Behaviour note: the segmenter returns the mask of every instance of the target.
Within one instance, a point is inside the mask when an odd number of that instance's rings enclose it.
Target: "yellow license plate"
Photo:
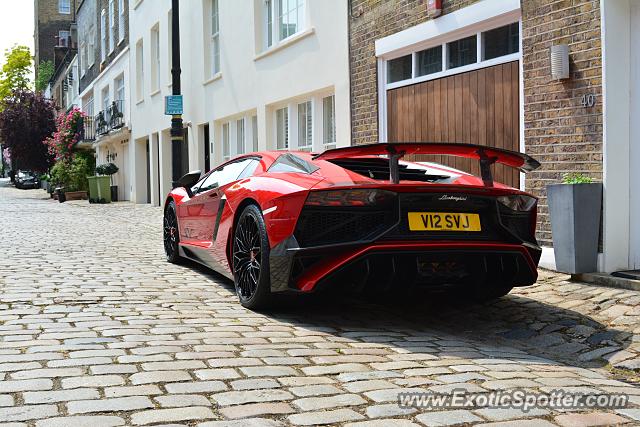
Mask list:
[[[452,231],[475,232],[481,231],[481,226],[479,214],[463,213],[420,212],[408,212],[409,229],[412,231]]]

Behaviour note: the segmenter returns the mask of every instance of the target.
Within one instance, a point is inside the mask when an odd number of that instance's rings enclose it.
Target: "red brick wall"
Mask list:
[[[546,185],[560,182],[566,172],[581,172],[598,180],[602,180],[602,142],[603,138],[602,119],[602,60],[600,30],[600,0],[527,0],[522,2],[523,28],[524,107],[525,113],[525,144],[527,152],[541,162],[542,166],[538,171],[528,174],[526,180],[526,189],[540,198],[538,237],[541,243],[551,245],[551,232],[546,199]],[[551,44],[568,43],[570,54],[570,79],[558,82],[551,81],[549,51]],[[596,103],[594,107],[582,107],[582,96],[586,94],[596,94]]]
[[[527,176],[526,189],[540,198],[539,223],[539,239],[541,244],[551,245],[551,233],[546,202],[546,184],[559,182],[565,172],[583,172],[599,181],[602,176],[602,124],[601,91],[602,83],[599,0],[527,0],[522,2],[525,133],[525,150],[543,163],[541,169]],[[378,117],[377,64],[375,54],[375,40],[416,25],[427,20],[426,0],[351,0],[350,49],[352,97],[352,139],[354,144],[378,142]],[[570,48],[571,79],[561,82],[553,82],[550,77],[549,50],[552,43],[568,43]],[[443,0],[443,13],[446,14],[471,4],[477,0]],[[583,94],[596,94],[596,106],[585,109],[581,103]]]

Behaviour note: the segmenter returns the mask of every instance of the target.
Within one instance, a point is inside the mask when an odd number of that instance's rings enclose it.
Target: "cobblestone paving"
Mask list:
[[[0,426],[110,426],[133,425],[259,426],[300,425],[401,426],[470,424],[551,426],[640,425],[640,391],[634,375],[640,368],[640,293],[569,282],[565,276],[542,272],[539,283],[491,304],[471,305],[429,297],[421,301],[378,304],[341,298],[296,301],[267,314],[244,310],[237,302],[229,281],[194,265],[176,266],[166,263],[162,255],[160,209],[123,203],[97,206],[82,202],[56,203],[39,190],[15,190],[0,179]],[[624,410],[559,411],[478,408],[434,411],[399,408],[396,402],[399,391],[447,391],[460,388],[478,392],[520,389],[545,392],[560,388],[571,392],[630,393],[631,405]]]

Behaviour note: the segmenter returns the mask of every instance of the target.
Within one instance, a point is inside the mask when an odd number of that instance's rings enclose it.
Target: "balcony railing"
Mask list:
[[[120,128],[124,125],[124,100],[118,100],[112,102],[108,108],[99,112],[95,117],[95,127],[97,135],[103,135]]]
[[[80,141],[85,142],[91,142],[95,141],[96,137],[95,126],[94,118],[90,116],[87,116],[82,118],[80,122]]]

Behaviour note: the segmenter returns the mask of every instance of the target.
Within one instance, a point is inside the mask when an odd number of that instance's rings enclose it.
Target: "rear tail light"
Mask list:
[[[336,190],[311,192],[306,201],[305,205],[310,206],[348,206],[352,207],[359,206],[377,206],[391,204],[396,199],[396,193],[384,190],[374,189],[354,189],[352,190]]]
[[[529,212],[536,206],[537,200],[533,197],[522,195],[511,195],[509,196],[503,196],[496,198],[500,203],[512,210],[520,212]]]

